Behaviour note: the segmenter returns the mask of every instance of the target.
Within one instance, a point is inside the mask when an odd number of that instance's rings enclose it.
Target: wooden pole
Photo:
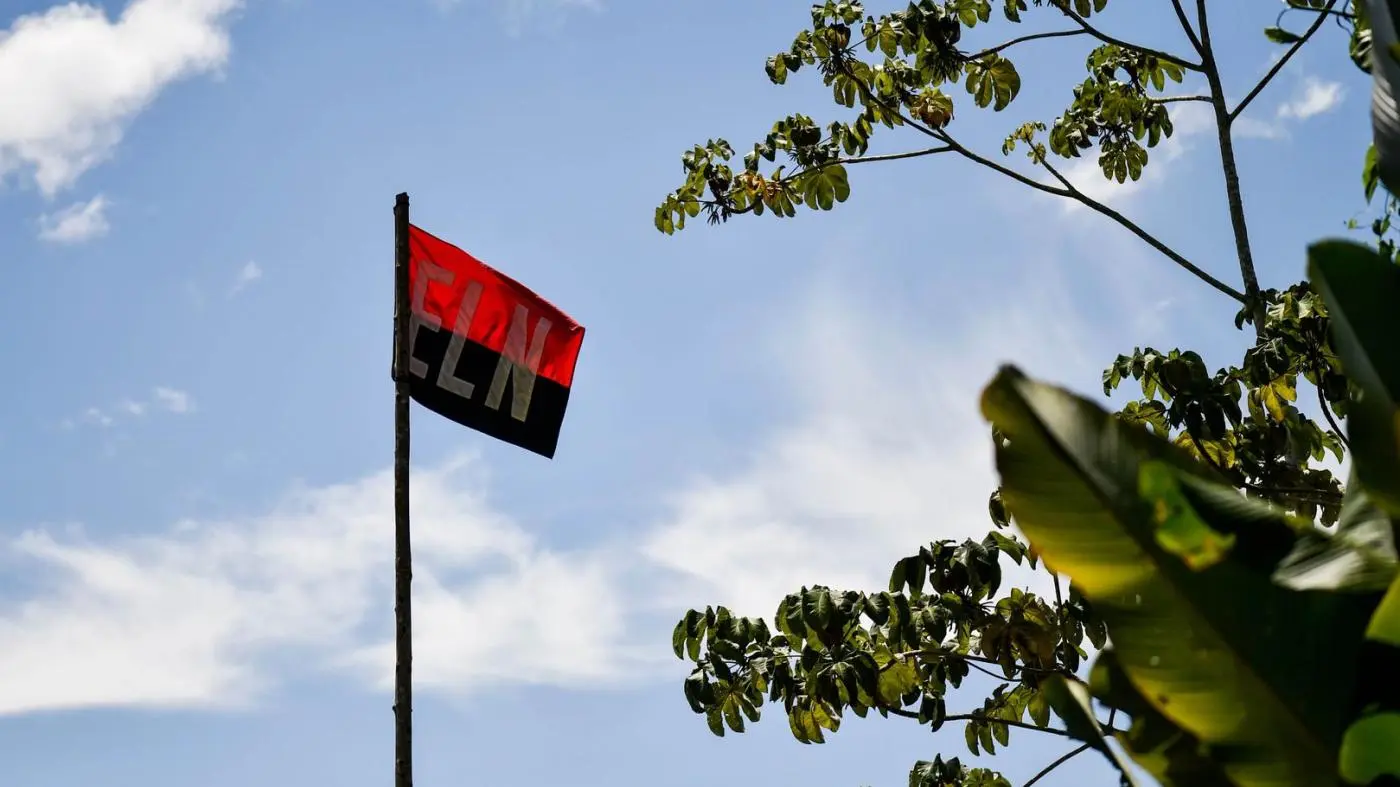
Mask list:
[[[394,704],[395,730],[395,787],[412,787],[412,661],[411,588],[412,574],[409,493],[410,442],[409,339],[411,303],[409,289],[409,197],[405,192],[396,196],[394,211],[395,246],[395,286],[393,379],[395,386],[394,477],[395,517],[395,624],[396,652]]]

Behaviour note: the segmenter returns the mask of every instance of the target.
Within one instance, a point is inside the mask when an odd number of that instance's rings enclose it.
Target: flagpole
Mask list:
[[[395,787],[412,787],[412,669],[411,584],[412,577],[409,493],[410,440],[409,341],[410,314],[409,271],[409,198],[407,192],[396,195],[394,210],[395,247],[395,286],[393,376],[395,388],[394,473],[395,523],[395,631],[396,653],[394,703],[395,731]]]

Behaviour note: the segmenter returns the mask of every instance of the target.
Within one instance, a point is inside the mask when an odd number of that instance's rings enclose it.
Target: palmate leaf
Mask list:
[[[1267,562],[1280,560],[1293,534],[1284,520],[1218,516],[1219,502],[1201,494],[1202,466],[1168,443],[1119,421],[1087,400],[1063,390],[1031,381],[1014,368],[1004,368],[983,393],[982,411],[1008,439],[996,451],[1005,502],[1014,519],[1049,566],[1068,575],[1109,626],[1117,658],[1127,679],[1156,712],[1212,749],[1222,771],[1234,785],[1327,785],[1336,782],[1336,759],[1355,675],[1349,670],[1317,670],[1313,651],[1298,646],[1302,640],[1329,642],[1331,659],[1352,664],[1375,596],[1301,592],[1273,584]],[[1157,520],[1187,513],[1199,519],[1192,527],[1209,526],[1235,538],[1233,552],[1194,571],[1160,542],[1161,524],[1180,530],[1181,524]],[[1139,491],[1144,461],[1156,461],[1176,470],[1189,512],[1164,512]]]

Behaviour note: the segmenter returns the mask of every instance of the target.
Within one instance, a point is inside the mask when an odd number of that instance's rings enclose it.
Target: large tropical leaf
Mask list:
[[[1262,787],[1335,784],[1337,756],[1354,680],[1351,670],[1319,669],[1314,650],[1299,645],[1310,640],[1329,643],[1329,663],[1353,664],[1375,596],[1303,592],[1275,585],[1264,564],[1282,559],[1295,532],[1283,517],[1219,516],[1223,494],[1202,495],[1200,464],[1165,442],[1123,424],[1092,403],[1067,391],[1031,381],[1014,368],[1004,368],[983,393],[982,410],[1006,438],[996,455],[1006,507],[1048,565],[1069,575],[1109,626],[1118,662],[1137,693],[1161,716],[1209,747],[1230,783]],[[1228,550],[1200,551],[1213,535],[1229,540]]]
[[[1232,783],[1217,760],[1210,757],[1197,738],[1179,727],[1158,712],[1134,687],[1119,663],[1115,652],[1110,648],[1100,653],[1090,673],[1090,690],[1097,699],[1131,717],[1131,726],[1116,737],[1139,765],[1153,776],[1162,787],[1229,787]]]
[[[1400,783],[1400,672],[1395,668],[1400,662],[1400,578],[1391,587],[1375,612],[1366,632],[1366,639],[1357,671],[1365,675],[1356,703],[1358,716],[1345,733],[1340,752],[1340,772],[1347,784],[1369,785],[1387,777],[1391,784]]]
[[[1347,429],[1356,473],[1371,499],[1394,515],[1400,514],[1400,380],[1400,267],[1363,245],[1342,241],[1324,241],[1309,247],[1309,277],[1325,300],[1332,327],[1333,339],[1346,374],[1360,392],[1349,411]]]

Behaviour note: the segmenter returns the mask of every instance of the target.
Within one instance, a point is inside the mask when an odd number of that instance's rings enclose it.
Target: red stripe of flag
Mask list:
[[[570,388],[585,329],[562,311],[520,283],[483,263],[467,252],[415,226],[410,226],[411,279],[413,310],[432,319],[444,328],[497,353],[505,352],[512,321],[517,318],[517,309],[523,309],[528,318],[529,331],[533,335],[541,317],[549,321],[549,326],[537,371],[538,375]],[[468,326],[458,325],[467,295],[475,289],[480,288]],[[524,358],[510,358],[517,362],[525,362]]]

